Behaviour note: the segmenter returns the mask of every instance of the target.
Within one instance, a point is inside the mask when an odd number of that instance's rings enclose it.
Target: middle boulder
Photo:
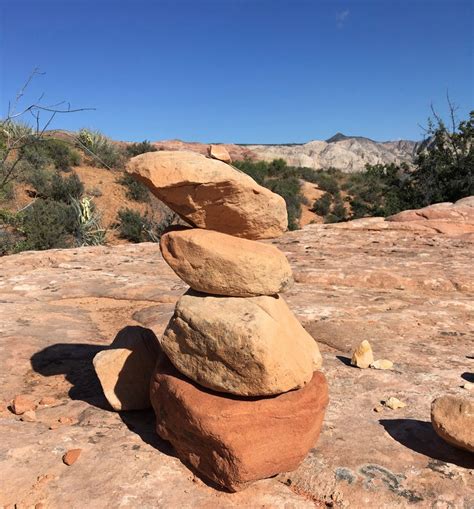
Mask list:
[[[202,386],[218,391],[244,396],[265,396],[278,394],[305,386],[311,380],[314,371],[321,367],[322,359],[316,342],[304,329],[290,310],[281,296],[262,296],[245,298],[212,296],[189,291],[177,302],[175,312],[161,340],[161,346],[177,369]]]
[[[162,236],[160,243],[161,252],[165,260],[180,278],[195,290],[210,294],[243,297],[259,295],[271,295],[283,292],[292,284],[292,272],[286,256],[274,246],[240,238],[214,231],[197,229],[171,231]]]

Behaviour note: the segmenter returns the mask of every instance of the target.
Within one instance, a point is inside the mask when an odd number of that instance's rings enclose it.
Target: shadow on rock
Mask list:
[[[461,378],[468,382],[473,383],[474,383],[474,373],[469,372],[465,372],[461,374]]]
[[[469,453],[456,448],[448,444],[437,435],[432,426],[431,422],[427,422],[413,419],[380,419],[380,423],[391,437],[406,447],[416,452],[436,460],[457,465],[466,468],[474,468],[474,457]]]
[[[349,367],[354,367],[351,363],[351,358],[339,355],[338,355],[335,357],[345,365]]]
[[[31,358],[31,364],[34,371],[46,377],[60,375],[64,375],[66,379],[72,386],[69,391],[69,397],[73,400],[81,400],[102,409],[110,410],[110,406],[103,394],[100,383],[95,373],[92,362],[95,355],[106,348],[105,346],[90,344],[83,344],[59,343],[50,346],[34,354]]]

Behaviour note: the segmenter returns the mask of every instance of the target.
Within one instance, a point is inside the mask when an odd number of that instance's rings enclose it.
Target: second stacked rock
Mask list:
[[[174,230],[163,235],[160,244],[164,259],[181,279],[192,287],[178,302],[173,316],[161,340],[161,345],[168,358],[158,364],[151,382],[151,401],[157,417],[157,433],[171,442],[180,458],[205,477],[232,491],[240,489],[252,481],[295,469],[318,438],[328,400],[326,380],[319,370],[322,362],[317,343],[303,328],[280,295],[292,282],[291,269],[285,256],[275,247],[250,240],[278,236],[286,229],[286,206],[282,198],[257,184],[249,177],[223,162],[192,153],[162,151],[140,155],[131,160],[128,171],[149,185],[152,192],[196,228]]]

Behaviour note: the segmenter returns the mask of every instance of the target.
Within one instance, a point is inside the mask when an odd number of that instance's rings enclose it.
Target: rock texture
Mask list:
[[[0,259],[0,506],[29,507],[41,503],[49,509],[63,508],[82,509],[86,499],[90,507],[138,507],[314,509],[331,505],[336,508],[469,508],[474,505],[473,454],[447,444],[434,432],[430,419],[431,401],[442,394],[469,395],[462,385],[473,380],[474,280],[472,261],[474,237],[466,233],[445,235],[430,227],[377,220],[335,225],[311,225],[300,231],[291,232],[272,242],[288,256],[296,282],[284,298],[309,333],[317,339],[324,360],[323,369],[329,384],[330,401],[318,443],[295,472],[259,482],[234,495],[214,490],[192,474],[156,434],[153,411],[110,413],[91,361],[125,325],[140,325],[153,330],[160,338],[172,314],[176,300],[188,288],[160,257],[157,243],[22,253]],[[348,366],[353,349],[364,339],[369,339],[377,356],[395,361],[394,370],[355,369]],[[55,398],[57,405],[36,409],[36,422],[21,422],[8,408],[14,396],[27,393],[36,403],[47,397]],[[83,454],[71,468],[62,464],[62,455],[71,448],[83,448]],[[391,395],[407,403],[406,408],[373,410]],[[65,422],[52,430],[50,426],[60,418],[71,417],[73,424]]]
[[[225,146],[221,145],[210,145],[209,148],[209,156],[215,159],[220,160],[227,163],[231,163],[232,161],[231,157]]]
[[[168,365],[158,367],[151,385],[151,397],[157,418],[157,432],[163,438],[171,442],[180,457],[210,480],[233,491],[237,491],[247,486],[249,482],[269,477],[278,473],[294,470],[301,462],[310,448],[315,444],[320,432],[328,399],[327,383],[323,374],[316,371],[307,387],[271,398],[257,399],[230,398],[202,389],[199,385],[192,383]]]
[[[221,161],[210,159],[193,152],[158,151],[146,153],[132,158],[128,165],[127,171],[146,184],[152,193],[188,222],[197,227],[219,231],[241,237],[253,239],[278,237],[287,229],[287,215],[285,202],[282,197],[257,184],[252,178]]]
[[[156,364],[162,354],[158,340],[152,332],[142,327],[136,327],[129,326],[120,331],[109,349],[100,351],[94,358],[93,362],[95,370],[102,387],[104,394],[112,408],[117,411],[128,410],[138,410],[150,408],[149,387],[150,380]]]
[[[258,295],[272,295],[284,291],[292,285],[292,275],[291,268],[284,254],[273,246],[203,229],[189,229],[169,232],[161,237],[160,246],[163,257],[179,277],[195,290],[211,294],[243,297]]]
[[[218,391],[247,396],[264,396],[277,394],[302,387],[310,381],[314,370],[321,368],[322,359],[316,342],[304,329],[289,309],[282,297],[264,296],[246,298],[230,297],[216,297],[189,291],[178,301],[175,312],[161,340],[162,348],[178,370],[202,386]]]
[[[431,407],[431,419],[434,429],[439,436],[447,442],[457,447],[474,453],[474,398],[469,399],[460,397],[450,396],[443,396],[434,400]]]

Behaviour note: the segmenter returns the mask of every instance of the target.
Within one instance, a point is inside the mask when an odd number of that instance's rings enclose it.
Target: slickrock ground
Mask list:
[[[215,490],[193,475],[174,455],[170,447],[155,435],[153,411],[110,413],[91,365],[93,356],[112,340],[124,325],[141,325],[161,334],[185,286],[161,258],[158,245],[148,244],[25,253],[0,259],[0,400],[0,504],[27,507],[41,502],[47,507],[269,508],[297,509],[328,506],[350,508],[470,508],[474,506],[474,456],[443,443],[430,424],[430,401],[441,394],[468,395],[462,384],[474,380],[474,278],[472,266],[474,235],[453,229],[449,237],[435,228],[376,220],[366,220],[338,226],[309,225],[302,231],[286,234],[274,243],[288,255],[297,283],[284,297],[309,332],[318,340],[324,360],[323,370],[329,382],[330,400],[320,440],[297,471],[259,482],[239,494],[230,494]],[[394,370],[358,369],[349,365],[351,352],[364,338],[371,342],[375,358],[393,360]],[[45,397],[57,399],[57,405],[37,408],[32,422],[24,422],[6,407],[17,394],[30,394],[37,402]],[[64,465],[62,457],[70,449],[82,449],[79,459],[71,466]],[[399,398],[407,406],[392,411],[379,403],[391,397]]]

